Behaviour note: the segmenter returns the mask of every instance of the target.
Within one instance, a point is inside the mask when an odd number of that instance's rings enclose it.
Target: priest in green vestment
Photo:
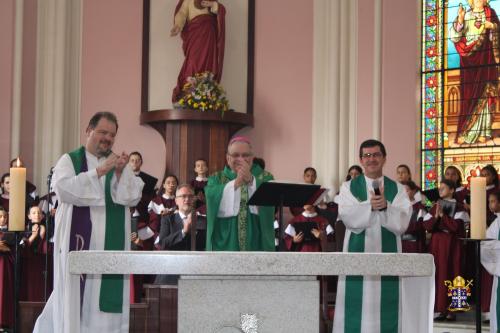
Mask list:
[[[339,216],[346,226],[346,230],[342,252],[401,253],[401,236],[408,227],[412,211],[411,203],[402,185],[383,175],[383,169],[386,159],[386,151],[383,144],[376,140],[367,140],[361,144],[359,155],[365,174],[342,184],[338,198]],[[432,333],[432,320],[434,293],[434,277],[415,277],[401,278],[397,276],[373,276],[339,276],[333,333],[360,333],[364,332],[379,333]]]
[[[207,232],[206,251],[274,251],[275,247],[274,220],[274,206],[248,206],[249,199],[261,184],[273,179],[272,175],[253,162],[252,146],[249,139],[240,136],[231,139],[228,145],[226,157],[228,165],[222,170],[209,177],[205,192],[207,207]]]

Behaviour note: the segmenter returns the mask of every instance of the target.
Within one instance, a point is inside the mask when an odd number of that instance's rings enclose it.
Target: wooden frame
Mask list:
[[[150,51],[151,31],[151,19],[150,15],[152,2],[153,0],[143,0],[143,29],[142,62],[141,98],[141,113],[156,111],[162,111],[172,109],[167,107],[151,110],[149,101],[150,95]],[[254,32],[255,10],[255,0],[248,0],[248,19],[247,60],[246,99],[246,110],[235,110],[241,113],[245,113],[248,115],[253,115],[253,102],[254,62]],[[165,19],[165,22],[172,21],[172,17]],[[141,123],[149,117],[141,117]],[[227,43],[226,41],[226,55],[227,53]],[[177,0],[169,0],[174,2]],[[179,52],[183,51],[177,50]],[[224,71],[223,76],[224,79]]]

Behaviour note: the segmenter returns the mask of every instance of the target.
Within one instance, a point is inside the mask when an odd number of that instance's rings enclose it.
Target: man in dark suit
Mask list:
[[[161,250],[183,251],[187,251],[191,250],[192,225],[196,222],[196,250],[204,250],[206,238],[206,221],[204,217],[197,214],[194,208],[194,191],[189,184],[182,184],[177,187],[175,201],[178,209],[174,214],[162,216],[159,238],[159,245]],[[156,279],[155,283],[160,284],[169,284],[176,283],[177,278],[173,276],[163,275],[159,275]]]

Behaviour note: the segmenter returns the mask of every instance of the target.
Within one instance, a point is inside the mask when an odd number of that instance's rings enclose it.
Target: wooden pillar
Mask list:
[[[160,110],[141,113],[141,124],[149,124],[161,134],[164,140],[166,148],[166,157],[165,174],[175,174],[181,183],[190,181],[195,175],[193,169],[195,160],[202,158],[208,161],[209,173],[212,173],[223,168],[225,164],[226,147],[231,136],[244,126],[253,126],[253,115],[230,111],[223,114],[216,112],[204,112],[192,110]]]

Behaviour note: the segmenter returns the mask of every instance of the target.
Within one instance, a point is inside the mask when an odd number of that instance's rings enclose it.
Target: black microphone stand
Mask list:
[[[49,249],[50,245],[49,243],[51,238],[53,237],[50,226],[52,222],[51,210],[50,207],[52,199],[51,184],[53,173],[53,168],[51,168],[49,174],[47,178],[47,186],[48,192],[46,199],[46,207],[45,211],[46,227],[47,232],[46,233],[46,240],[45,238],[46,244],[45,264],[44,277],[44,301],[47,301],[48,282],[49,264]]]

